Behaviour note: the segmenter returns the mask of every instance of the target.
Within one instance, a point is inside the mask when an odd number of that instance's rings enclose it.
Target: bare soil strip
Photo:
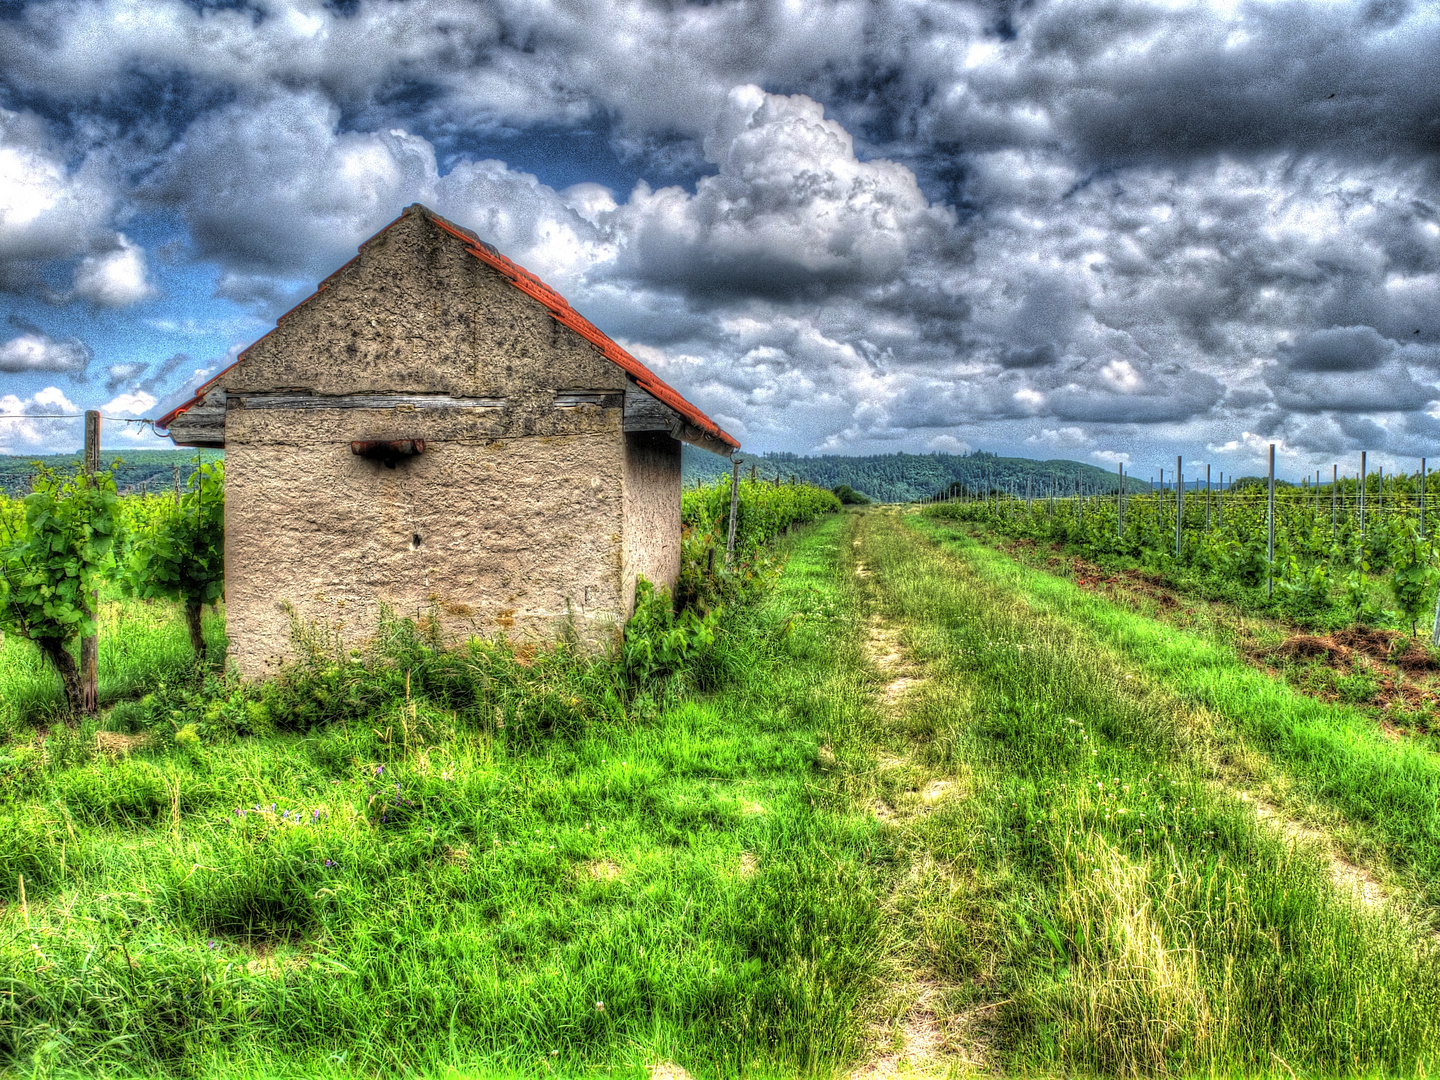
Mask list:
[[[887,1021],[876,1025],[876,1054],[850,1072],[851,1080],[890,1080],[897,1077],[936,1077],[962,1075],[991,1069],[985,1034],[986,1006],[946,1017],[943,1006],[944,986],[928,974],[921,973],[897,996],[905,1005]],[[899,716],[907,696],[926,685],[926,674],[903,647],[901,628],[887,623],[877,615],[870,619],[864,648],[866,659],[885,680],[878,693],[878,705],[887,719]],[[913,797],[902,800],[898,808],[877,797],[870,808],[877,820],[897,826],[927,813],[958,789],[954,779],[936,777],[915,781]],[[908,753],[881,756],[876,769],[882,773],[899,769],[919,771]],[[871,570],[857,560],[854,572],[863,581],[871,576]]]

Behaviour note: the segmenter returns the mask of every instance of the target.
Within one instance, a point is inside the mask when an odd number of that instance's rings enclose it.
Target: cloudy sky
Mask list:
[[[408,203],[420,201],[474,230],[546,280],[754,450],[858,453],[975,449],[1129,465],[1137,476],[1186,463],[1252,473],[1273,441],[1284,473],[1355,466],[1361,448],[1391,469],[1440,452],[1440,4],[1397,0],[1186,3],[1182,0],[874,0],[863,2],[440,0],[0,0],[0,413],[47,414],[100,406],[108,415],[150,416],[257,337]],[[80,436],[75,421],[0,420],[0,452],[71,448]]]

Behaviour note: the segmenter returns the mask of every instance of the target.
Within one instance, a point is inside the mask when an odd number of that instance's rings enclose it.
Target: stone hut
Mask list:
[[[673,586],[680,564],[681,442],[729,456],[739,443],[535,278],[466,229],[413,204],[223,371],[157,422],[177,445],[226,449],[226,614],[232,661],[247,676],[266,676],[293,654],[293,627],[315,625],[354,645],[371,637],[383,611],[435,619],[447,640],[505,632],[513,639],[551,640],[571,632],[590,648],[608,648],[633,609],[637,576]]]

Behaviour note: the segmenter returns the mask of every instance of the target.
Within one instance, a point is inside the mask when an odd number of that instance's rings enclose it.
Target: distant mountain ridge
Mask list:
[[[832,489],[844,483],[879,502],[904,502],[943,493],[954,483],[974,491],[997,490],[1031,495],[1073,494],[1078,482],[1086,495],[1115,491],[1116,473],[1089,464],[1061,459],[1042,461],[977,452],[966,455],[904,453],[863,456],[830,455],[808,456],[786,453],[752,455],[740,453],[744,471],[769,480],[778,475]],[[101,457],[106,468],[118,457],[122,463],[115,473],[120,491],[172,490],[178,465],[183,486],[198,459],[194,450],[127,450],[107,447]],[[79,452],[68,454],[32,455],[0,455],[0,490],[13,497],[27,493],[35,462],[63,470],[74,469],[80,462]],[[729,463],[716,455],[687,446],[682,449],[683,483],[710,482],[729,473]],[[1128,491],[1149,492],[1149,482],[1127,477]],[[204,461],[223,460],[223,451],[201,451]]]
[[[1041,461],[1025,458],[1002,457],[979,451],[965,455],[938,453],[921,455],[904,453],[864,456],[826,455],[812,457],[786,453],[756,455],[740,454],[746,476],[753,467],[760,478],[773,479],[777,474],[787,481],[792,474],[799,480],[829,489],[845,484],[879,502],[905,502],[942,493],[956,483],[971,491],[997,490],[1032,496],[1074,494],[1077,484],[1086,495],[1116,491],[1117,473],[1088,464],[1064,459]],[[709,482],[730,472],[728,464],[718,456],[686,447],[682,456],[685,486],[692,486],[698,481]],[[1127,476],[1127,491],[1149,492],[1150,484]]]

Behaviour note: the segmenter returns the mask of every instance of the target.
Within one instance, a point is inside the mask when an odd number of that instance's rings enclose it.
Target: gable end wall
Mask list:
[[[514,640],[554,640],[572,622],[581,641],[595,649],[610,647],[632,606],[634,573],[672,582],[678,569],[679,448],[636,447],[621,430],[625,373],[421,217],[407,217],[372,243],[314,299],[292,314],[225,377],[227,482],[227,623],[234,663],[247,676],[269,675],[294,654],[294,626],[349,649],[373,637],[383,610],[431,621],[445,641],[505,632]],[[246,394],[325,394],[389,393],[503,399],[504,407],[480,409],[246,408]],[[425,439],[427,452],[391,468],[350,454],[351,439]],[[556,408],[556,391],[596,391],[596,403]],[[658,558],[639,537],[664,536],[666,512],[675,538]]]

